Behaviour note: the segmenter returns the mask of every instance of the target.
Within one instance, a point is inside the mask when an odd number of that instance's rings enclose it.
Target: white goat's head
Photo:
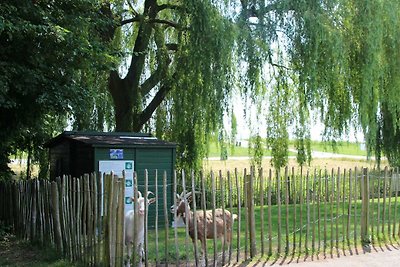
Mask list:
[[[176,216],[178,216],[183,215],[186,211],[186,204],[189,210],[189,205],[192,200],[192,192],[188,192],[185,195],[183,191],[180,195],[178,193],[176,196],[175,204],[171,206],[171,213],[175,214],[176,212]]]
[[[138,198],[136,203],[135,198],[136,197],[132,197],[132,201],[138,205],[138,212],[140,215],[144,215],[145,211],[145,199],[140,191],[138,191]],[[147,196],[147,205],[151,205],[150,204],[155,202],[155,198],[149,198],[149,195],[152,194],[154,195],[154,193],[150,191],[148,191]]]

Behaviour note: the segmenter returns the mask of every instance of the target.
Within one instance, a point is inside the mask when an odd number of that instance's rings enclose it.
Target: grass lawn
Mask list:
[[[320,151],[333,153],[350,155],[367,156],[367,151],[362,149],[361,148],[361,143],[349,142],[342,141],[336,142],[335,146],[332,146],[332,144],[324,142],[316,141],[312,141],[311,143],[311,147],[312,151]],[[292,141],[291,143],[294,149],[294,144]]]
[[[367,151],[362,149],[360,143],[340,141],[335,143],[335,147],[330,143],[319,141],[311,141],[311,151],[317,151],[333,153],[349,155],[367,156]],[[228,159],[230,156],[241,157],[245,157],[249,156],[249,149],[246,147],[230,146],[232,145],[227,144]],[[210,142],[209,153],[209,157],[219,157],[221,154],[221,149],[219,144],[215,142]],[[289,149],[295,149],[294,141],[290,140],[289,143]],[[264,156],[271,156],[271,151],[267,149],[264,152]],[[296,153],[292,152],[289,152],[289,156],[296,156]]]
[[[282,205],[280,211],[277,205],[271,207],[271,225],[268,221],[268,206],[263,207],[264,221],[261,220],[261,207],[255,207],[256,246],[257,252],[261,253],[262,244],[261,240],[264,240],[264,255],[268,256],[270,247],[272,259],[286,254],[307,255],[314,255],[324,253],[335,254],[339,251],[354,249],[361,246],[360,228],[361,210],[361,200],[351,204],[350,218],[348,214],[349,205],[342,202],[338,205],[329,203],[299,204]],[[388,203],[386,198],[385,215],[384,221],[382,217],[383,207],[381,198],[379,209],[380,216],[378,228],[378,205],[376,199],[370,202],[370,233],[374,244],[384,243],[390,240],[394,231],[398,232],[399,224],[393,230],[395,211],[395,197],[390,200],[392,204],[389,212]],[[169,232],[167,244],[168,262],[174,263],[178,257],[181,261],[187,258],[193,262],[194,256],[193,245],[190,236],[185,242],[185,228],[178,228],[176,247],[173,228],[168,228]],[[246,240],[246,229],[249,224],[244,207],[241,208],[240,235],[237,230],[239,222],[235,220],[232,247],[232,259],[236,259],[237,247],[240,247],[241,259],[245,250],[250,251],[250,244]],[[165,262],[165,229],[158,230],[159,242],[158,250],[155,247],[155,230],[149,230],[149,260],[155,262],[155,251],[158,251],[158,256],[159,261]],[[208,259],[213,259],[213,240],[207,240]],[[217,239],[217,252],[220,260],[222,252],[221,242]],[[398,203],[396,216],[400,215],[400,208]],[[391,234],[389,235],[389,214],[391,214],[390,228]],[[237,208],[233,208],[233,212],[238,214]],[[263,237],[260,231],[263,224],[263,226]],[[200,254],[200,241],[198,247]],[[228,255],[228,248],[225,253]]]

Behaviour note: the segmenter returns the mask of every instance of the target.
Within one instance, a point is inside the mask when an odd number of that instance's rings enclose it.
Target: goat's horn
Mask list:
[[[142,198],[142,195],[140,191],[138,191],[139,198]]]
[[[155,194],[151,191],[148,191],[147,194],[147,198],[150,194],[154,195]]]
[[[181,196],[180,194],[179,198],[183,198],[184,196],[184,192],[182,190]]]

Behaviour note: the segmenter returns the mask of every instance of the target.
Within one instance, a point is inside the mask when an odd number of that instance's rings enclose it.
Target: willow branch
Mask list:
[[[143,21],[146,23],[152,24],[155,23],[164,24],[168,26],[173,27],[178,29],[181,28],[180,24],[176,23],[172,21],[160,19],[157,19],[153,18],[155,19],[150,19]],[[123,20],[120,22],[120,26],[135,22],[139,22],[141,21],[141,17],[140,16],[136,16],[134,17],[129,19]]]
[[[167,9],[172,9],[176,10],[182,7],[179,7],[181,6],[170,4],[163,4],[158,6],[158,11],[161,11]]]
[[[180,29],[181,25],[172,21],[160,19],[150,19],[145,22],[151,23],[155,23],[164,24],[172,27]]]

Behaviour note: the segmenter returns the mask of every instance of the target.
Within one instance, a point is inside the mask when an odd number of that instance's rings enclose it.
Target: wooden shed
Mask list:
[[[139,190],[144,191],[144,172],[147,168],[149,175],[149,190],[154,191],[155,185],[155,172],[158,171],[158,187],[159,197],[162,197],[163,183],[163,174],[165,170],[167,174],[167,203],[172,203],[172,180],[176,157],[176,144],[157,139],[150,134],[117,132],[110,133],[100,132],[88,132],[66,131],[45,143],[45,146],[49,148],[50,168],[50,179],[54,179],[59,176],[67,174],[74,177],[78,177],[86,173],[99,172],[108,172],[113,171],[118,175],[124,170],[127,178],[126,187],[126,200],[125,204],[126,210],[132,208],[132,203],[129,202],[129,195],[133,195],[132,179],[134,170],[137,174]],[[154,214],[155,207],[152,204],[149,209],[149,226],[151,227],[154,221],[151,219],[150,214]],[[163,201],[159,201],[159,210],[163,209]],[[165,219],[160,218],[159,224]]]

